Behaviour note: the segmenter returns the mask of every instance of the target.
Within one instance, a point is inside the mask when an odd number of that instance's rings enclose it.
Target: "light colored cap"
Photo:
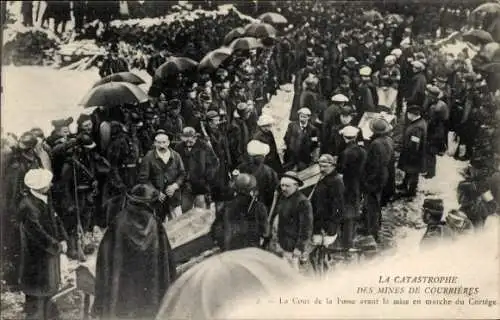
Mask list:
[[[424,70],[425,68],[424,64],[422,62],[418,61],[413,61],[412,64],[413,67],[419,70]]]
[[[367,77],[371,75],[372,71],[372,69],[370,67],[366,66],[364,67],[362,67],[359,72],[360,76],[365,76]]]
[[[393,49],[390,54],[393,55],[398,58],[402,55],[402,50],[398,48],[394,49]]]
[[[51,180],[52,182],[53,175],[51,171],[44,169],[31,169],[25,174],[24,181],[25,185],[29,188],[35,190],[39,190],[47,187],[50,186]]]
[[[334,156],[333,156],[330,154],[323,154],[319,157],[318,162],[319,163],[336,164],[337,162],[338,157]]]
[[[337,94],[335,95],[330,99],[334,102],[347,102],[349,101],[348,97],[344,96],[346,95],[341,94]]]
[[[391,54],[392,55],[389,55],[384,58],[384,62],[387,64],[388,63],[395,63],[396,59],[397,59],[396,56]]]
[[[342,135],[347,138],[353,138],[357,136],[359,132],[359,128],[357,128],[353,126],[347,126],[338,132]]]
[[[311,116],[312,114],[309,108],[302,107],[304,108],[300,108],[297,113],[299,114],[303,114]]]
[[[266,156],[270,151],[270,146],[257,140],[251,140],[247,145],[247,151],[248,155],[253,156]]]
[[[259,126],[263,126],[270,125],[274,124],[275,121],[274,120],[270,115],[266,114],[262,114],[259,118],[257,122],[258,127]]]

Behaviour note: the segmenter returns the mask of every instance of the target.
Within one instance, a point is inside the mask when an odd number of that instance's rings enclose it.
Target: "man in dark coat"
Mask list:
[[[270,151],[266,158],[265,163],[273,169],[279,174],[283,174],[283,167],[279,156],[275,139],[272,131],[271,130],[274,120],[270,115],[264,114],[259,117],[257,124],[259,126],[253,136],[253,140],[257,140],[262,142],[270,147]]]
[[[309,121],[312,114],[310,110],[306,108],[303,108],[298,111],[299,116],[299,120],[290,122],[284,137],[286,148],[284,157],[285,167],[290,168],[295,171],[299,171],[304,169],[311,165],[319,156],[319,130]]]
[[[259,199],[267,208],[271,208],[273,200],[274,193],[278,186],[279,182],[278,175],[272,168],[265,164],[265,158],[270,150],[269,146],[257,140],[251,140],[247,146],[247,156],[244,162],[237,166],[237,170],[242,173],[247,173],[253,175],[257,181],[258,195]]]
[[[224,237],[223,250],[235,250],[250,247],[260,247],[265,235],[269,234],[269,225],[267,209],[263,203],[257,199],[257,181],[253,175],[241,173],[234,178],[234,187],[236,196],[233,200],[226,202],[223,213]]]
[[[48,195],[53,174],[45,169],[31,169],[24,177],[24,183],[29,188],[29,192],[21,201],[19,205],[18,218],[21,236],[21,260],[19,266],[20,287],[26,296],[25,307],[26,319],[48,319],[48,305],[50,297],[58,292],[60,284],[60,254],[66,252],[67,246],[67,236],[61,222],[52,207]]]
[[[154,140],[154,149],[149,151],[142,160],[138,172],[138,183],[143,184],[149,184],[159,191],[159,202],[157,215],[162,223],[169,214],[172,218],[182,215],[181,204],[181,193],[180,189],[184,182],[186,175],[184,164],[180,155],[174,150],[170,148],[170,139],[164,130],[158,130],[155,135]]]
[[[333,123],[337,120],[340,113],[343,107],[349,102],[349,98],[342,94],[336,94],[331,98],[332,104],[325,110],[320,118],[322,123],[321,142],[321,148],[323,153],[329,153],[334,154],[333,151],[334,150],[331,146],[331,139],[333,132]]]
[[[314,220],[313,227],[313,234],[320,234],[324,231],[329,237],[337,234],[340,228],[342,218],[344,214],[344,184],[341,177],[336,170],[336,166],[338,157],[327,154],[322,154],[318,161],[320,169],[321,177],[314,189],[309,197],[312,203]]]
[[[371,80],[372,69],[369,67],[362,67],[359,72],[361,78],[361,82],[357,91],[357,102],[356,100],[357,119],[355,120],[359,121],[365,112],[376,112],[376,108],[378,105],[378,97],[376,89],[374,85]]]
[[[166,43],[162,43],[159,47],[159,53],[156,54],[152,56],[148,62],[147,68],[146,69],[149,75],[154,76],[156,69],[166,61],[169,56],[168,47]]]
[[[342,131],[342,136],[345,141],[346,147],[339,156],[339,163],[338,172],[342,174],[345,188],[344,198],[345,206],[343,221],[344,228],[349,231],[343,233],[342,237],[344,248],[348,249],[353,247],[354,231],[355,220],[359,218],[361,206],[361,186],[365,164],[367,159],[367,154],[365,149],[357,143],[357,138],[361,130],[352,126],[347,126]]]
[[[441,90],[434,86],[428,86],[427,91],[428,93],[424,118],[428,121],[427,145],[426,150],[426,178],[433,178],[436,173],[436,156],[440,154],[442,155],[446,150],[447,142],[447,131],[449,115],[449,110],[447,104],[441,100]]]
[[[155,202],[159,200],[159,191],[149,185],[140,184],[135,186],[127,196],[127,204],[107,230],[100,244],[96,264],[95,294],[94,313],[102,319],[154,319],[166,291],[176,276],[176,269],[172,254],[172,250],[166,233],[161,223],[161,219],[155,215]]]
[[[199,139],[196,130],[190,126],[183,129],[182,137],[182,141],[175,149],[181,157],[187,173],[187,177],[182,190],[188,197],[194,197],[194,207],[206,208],[208,203],[206,202],[207,196],[211,196],[211,190],[215,183],[216,175],[219,168],[219,159],[210,145],[202,139]]]
[[[303,184],[295,172],[289,171],[282,176],[280,182],[280,194],[277,201],[275,210],[272,214],[270,221],[273,226],[275,217],[278,217],[277,228],[277,234],[278,250],[289,263],[297,268],[299,259],[304,259],[307,246],[312,237],[313,227],[313,210],[310,200],[305,197],[299,189]]]
[[[128,63],[123,58],[118,56],[118,48],[115,43],[110,47],[110,51],[108,55],[102,63],[99,71],[99,75],[103,78],[109,75],[116,73],[122,72],[129,71]]]
[[[229,138],[229,145],[234,165],[243,162],[246,151],[246,147],[254,133],[254,129],[256,128],[257,118],[255,111],[246,103],[242,102],[237,105],[237,109],[234,114],[232,122],[229,128],[228,136]]]
[[[373,133],[371,140],[367,148],[367,159],[364,171],[364,182],[363,189],[365,197],[365,205],[364,203],[365,214],[364,225],[367,233],[372,236],[378,243],[378,232],[380,227],[381,215],[381,198],[384,187],[388,180],[389,174],[388,167],[394,152],[394,145],[392,140],[388,135],[391,130],[390,124],[383,119],[374,119],[370,124],[370,128]]]
[[[421,116],[421,107],[416,105],[407,107],[407,117],[409,122],[403,135],[402,148],[398,163],[398,168],[405,172],[404,180],[401,186],[399,186],[403,191],[403,195],[413,197],[416,195],[419,179],[419,174],[425,171],[425,161],[427,138],[427,123]]]
[[[409,85],[408,94],[406,98],[407,102],[407,105],[414,105],[423,106],[425,98],[425,93],[427,81],[424,73],[425,67],[423,63],[419,61],[413,61],[412,64],[413,72],[413,76]]]

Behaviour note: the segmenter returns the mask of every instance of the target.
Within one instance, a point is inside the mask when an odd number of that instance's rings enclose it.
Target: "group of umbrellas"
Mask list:
[[[171,78],[173,76],[189,72],[197,71],[210,73],[216,70],[237,50],[250,50],[264,46],[263,39],[274,39],[277,34],[277,29],[271,24],[278,25],[283,25],[288,23],[287,19],[278,13],[268,12],[259,16],[257,21],[242,27],[234,29],[225,36],[223,42],[224,46],[209,52],[205,56],[199,63],[187,57],[170,57],[161,65],[156,69],[153,81],[156,79],[162,80]],[[103,78],[96,82],[91,90],[85,96],[80,103],[84,108],[98,106],[113,107],[126,104],[139,104],[148,101],[148,96],[138,85],[145,83],[145,81],[135,74],[131,72],[120,72]]]

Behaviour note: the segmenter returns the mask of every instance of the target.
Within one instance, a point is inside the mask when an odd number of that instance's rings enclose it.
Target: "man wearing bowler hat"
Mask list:
[[[298,188],[304,184],[295,171],[289,171],[282,175],[280,182],[280,193],[276,205],[275,210],[272,214],[270,221],[271,227],[275,222],[275,218],[277,218],[277,253],[282,255],[292,266],[298,267],[299,259],[304,259],[304,256],[308,242],[311,240],[313,229],[313,212],[311,202]]]
[[[402,147],[398,163],[398,168],[405,172],[403,182],[399,187],[402,191],[403,196],[413,197],[416,196],[420,173],[425,172],[425,161],[427,141],[427,123],[421,116],[421,107],[416,105],[412,105],[407,108],[407,115],[408,123],[402,139]]]
[[[366,232],[373,237],[378,243],[378,231],[380,227],[381,213],[381,199],[383,190],[389,179],[389,167],[394,154],[394,145],[392,139],[388,136],[392,128],[390,124],[382,118],[376,118],[371,121],[370,128],[373,133],[371,140],[367,147],[367,160],[364,169],[364,182],[363,189],[365,197],[364,207],[365,211],[364,227]]]

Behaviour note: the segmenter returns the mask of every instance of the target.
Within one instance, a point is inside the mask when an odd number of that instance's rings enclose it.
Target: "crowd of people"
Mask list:
[[[424,201],[423,217],[428,226],[424,239],[460,234],[471,228],[479,230],[488,216],[495,213],[500,199],[498,160],[498,101],[485,79],[473,69],[465,51],[444,70],[426,39],[433,39],[436,30],[424,31],[415,28],[415,15],[391,19],[363,14],[358,7],[297,3],[290,12],[290,19],[303,21],[282,29],[279,37],[266,38],[255,49],[237,50],[222,66],[211,72],[180,72],[161,80],[154,71],[170,57],[166,43],[143,66],[154,76],[147,103],[98,107],[94,113],[78,116],[76,134],[68,129],[74,118],[52,120],[53,132],[47,136],[37,127],[17,137],[9,133],[2,137],[2,159],[5,193],[2,241],[8,248],[3,256],[15,261],[22,257],[17,275],[10,275],[10,284],[19,280],[27,296],[26,313],[36,320],[57,288],[58,253],[65,252],[69,258],[85,262],[86,254],[80,237],[97,226],[108,229],[98,251],[95,312],[102,317],[132,315],[138,318],[153,317],[163,294],[175,277],[175,266],[167,236],[163,227],[194,207],[206,209],[215,207],[216,217],[210,233],[222,251],[263,246],[295,265],[308,260],[313,234],[332,239],[334,249],[347,253],[360,250],[355,240],[363,237],[367,246],[379,245],[383,206],[397,199],[413,200],[417,194],[420,178],[434,179],[437,159],[446,153],[470,164],[458,189],[459,208],[445,214],[442,199],[429,198]],[[276,122],[269,110],[269,102],[280,86],[293,81],[294,95],[283,149],[272,132]],[[120,57],[115,44],[100,69],[101,76],[129,70],[128,57]],[[318,163],[320,180],[307,190],[300,173]],[[396,186],[396,168],[405,173],[402,183]]]

